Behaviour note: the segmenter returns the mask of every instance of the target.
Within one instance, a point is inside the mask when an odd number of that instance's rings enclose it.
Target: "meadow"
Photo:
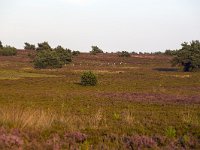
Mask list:
[[[170,62],[172,57],[161,55],[133,55],[127,58],[119,57],[115,54],[110,54],[106,53],[102,54],[92,55],[84,53],[74,57],[72,62],[60,69],[34,69],[30,55],[31,51],[18,51],[17,56],[0,56],[0,149],[96,149],[200,149],[200,72],[183,72],[177,68],[172,67]],[[80,85],[80,77],[83,72],[89,70],[93,71],[98,76],[98,84],[95,86],[84,86]]]

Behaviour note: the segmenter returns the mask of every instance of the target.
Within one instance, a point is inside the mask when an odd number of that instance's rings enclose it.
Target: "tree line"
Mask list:
[[[36,55],[34,57],[34,67],[37,68],[61,68],[63,65],[68,64],[72,61],[72,56],[76,56],[80,54],[80,52],[78,51],[73,51],[69,49],[58,46],[54,48],[51,47],[48,43],[49,42],[38,43],[38,44],[37,48],[34,44],[32,44],[25,42],[24,45],[25,43],[24,49],[27,50],[32,50],[36,51]],[[178,66],[182,67],[185,72],[191,71],[195,71],[200,69],[200,43],[197,39],[196,41],[192,41],[189,43],[185,42],[181,44],[182,48],[178,50],[167,50],[163,53],[164,52],[146,53],[138,53],[134,52],[130,53],[126,51],[117,52],[118,56],[121,57],[130,57],[132,53],[133,54],[142,54],[163,55],[168,55],[173,57],[172,64],[174,66]],[[9,45],[3,46],[1,40],[0,42],[0,56],[12,56],[17,54],[17,49]],[[96,55],[100,53],[105,53],[97,46],[92,46],[92,50],[90,52],[91,55]]]

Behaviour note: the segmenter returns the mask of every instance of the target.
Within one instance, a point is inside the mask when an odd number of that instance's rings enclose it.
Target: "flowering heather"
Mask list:
[[[0,148],[5,149],[5,148],[9,149],[20,148],[18,149],[22,148],[22,147],[24,143],[22,137],[20,137],[19,132],[16,130],[12,131],[14,132],[8,133],[3,129],[1,129],[0,132]]]
[[[82,143],[87,139],[87,135],[84,134],[79,132],[74,132],[70,133],[67,133],[64,135],[65,139],[69,140],[67,139],[69,139],[76,142],[81,143]]]
[[[157,143],[151,138],[146,136],[141,136],[135,135],[137,136],[130,136],[132,137],[125,138],[125,142],[127,146],[127,148],[132,149],[139,148],[137,149],[146,148],[155,148],[157,147]]]

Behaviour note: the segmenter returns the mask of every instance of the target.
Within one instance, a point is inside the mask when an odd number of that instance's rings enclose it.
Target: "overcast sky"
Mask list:
[[[123,50],[141,52],[163,51],[167,49],[175,49],[180,48],[180,44],[185,41],[200,40],[200,0],[0,0],[0,40],[5,44],[11,45],[19,48],[23,48],[25,42],[29,42],[36,45],[39,42],[47,41],[54,47],[60,45],[73,50],[88,51],[90,50],[92,45],[96,45],[106,51],[119,51]]]

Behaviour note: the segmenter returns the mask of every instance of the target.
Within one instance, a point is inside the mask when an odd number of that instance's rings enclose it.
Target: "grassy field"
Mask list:
[[[44,70],[38,70],[34,69],[30,58],[28,57],[29,51],[18,52],[17,56],[0,57],[0,149],[88,149],[182,149],[200,149],[200,72],[186,73],[180,71],[176,68],[172,68],[170,63],[171,57],[161,56],[136,55],[129,58],[120,58],[115,54],[100,54],[96,55],[84,54],[74,57],[72,63],[63,67],[62,69]],[[94,87],[85,87],[80,85],[80,77],[83,71],[92,70],[98,77],[98,85]]]

